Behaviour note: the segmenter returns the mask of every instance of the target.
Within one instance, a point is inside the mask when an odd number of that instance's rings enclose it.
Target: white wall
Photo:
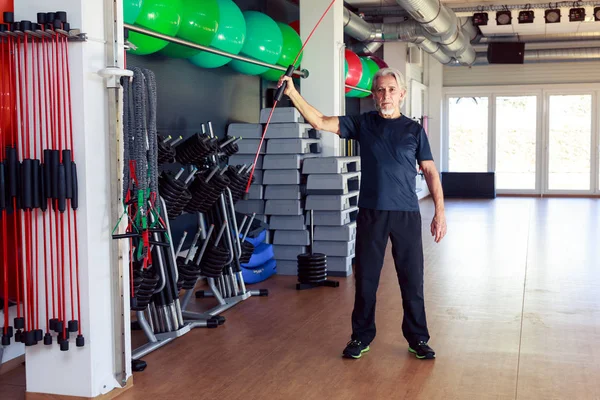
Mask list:
[[[444,87],[475,86],[508,85],[541,84],[568,83],[579,83],[600,82],[600,61],[593,62],[572,62],[508,65],[491,65],[467,67],[459,66],[443,66]]]
[[[302,62],[302,67],[310,72],[309,78],[302,79],[300,91],[305,100],[322,113],[331,116],[339,116],[344,114],[344,75],[343,6],[343,2],[335,2],[312,35],[304,50]],[[300,30],[303,43],[328,7],[329,2],[320,0],[303,0],[300,4]],[[327,132],[322,132],[322,156],[340,156],[340,140],[337,135]]]

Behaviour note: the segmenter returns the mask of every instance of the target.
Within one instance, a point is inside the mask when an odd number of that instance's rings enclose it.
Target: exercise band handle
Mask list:
[[[18,164],[16,151],[17,150],[13,147],[7,149],[7,158],[8,162],[7,169],[8,167],[9,187],[9,197],[13,198],[17,196],[17,188]]]
[[[72,193],[71,206],[73,210],[77,210],[78,206],[78,190],[77,169],[76,164],[73,160],[71,164],[72,168]]]
[[[32,165],[32,200],[33,208],[41,208],[41,201],[40,178],[40,162],[38,159],[34,159]]]
[[[32,187],[32,168],[33,164],[31,159],[26,159],[22,161],[21,180],[22,209],[29,210],[33,208]]]
[[[4,210],[6,207],[6,189],[5,168],[5,164],[3,160],[1,163],[0,161],[0,210]]]
[[[283,81],[281,86],[277,89],[275,96],[275,101],[277,102],[281,101],[281,99],[283,95],[287,85],[287,81]],[[295,69],[294,65],[290,65],[286,71],[285,76],[291,77]]]
[[[66,199],[72,199],[72,177],[71,154],[71,150],[66,149],[62,151],[62,157],[63,163],[65,167],[66,187]]]

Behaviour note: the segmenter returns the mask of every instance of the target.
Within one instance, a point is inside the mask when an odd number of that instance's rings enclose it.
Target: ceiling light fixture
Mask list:
[[[545,10],[545,19],[546,23],[560,23],[561,20],[561,16],[560,9],[547,9],[549,10]]]
[[[498,25],[510,25],[512,21],[512,16],[510,11],[498,11],[496,14],[496,21]]]

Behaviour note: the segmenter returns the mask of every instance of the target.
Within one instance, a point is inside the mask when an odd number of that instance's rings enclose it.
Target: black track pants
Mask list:
[[[388,239],[391,238],[393,257],[401,291],[404,313],[402,328],[403,334],[410,346],[421,340],[428,341],[429,337],[426,320],[423,289],[423,253],[420,211],[384,211],[361,208],[358,212],[355,265],[355,276],[356,288],[354,309],[352,315],[352,338],[359,340],[364,344],[370,344],[376,336],[375,314],[376,297]]]

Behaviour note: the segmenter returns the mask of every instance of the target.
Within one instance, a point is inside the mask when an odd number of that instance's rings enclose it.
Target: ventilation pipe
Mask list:
[[[596,61],[600,59],[600,48],[572,48],[568,49],[556,49],[534,50],[526,50],[524,54],[524,63],[564,62]],[[487,54],[478,53],[474,65],[488,65]],[[454,65],[458,66],[459,64],[455,63]]]
[[[443,64],[449,64],[453,59],[443,52],[440,45],[432,41],[424,36],[425,32],[419,24],[413,21],[402,23],[384,24],[378,27],[374,24],[368,23],[355,14],[344,8],[344,30],[346,34],[362,42],[373,42],[371,43],[359,43],[351,47],[353,51],[363,54],[372,54],[381,46],[382,42],[391,41],[403,41],[410,42],[415,44]]]
[[[416,21],[420,23],[424,30],[431,35],[430,39],[441,44],[445,53],[456,59],[462,64],[470,65],[474,62],[476,54],[469,41],[459,26],[459,22],[454,12],[442,4],[440,0],[396,0],[399,5]]]
[[[530,43],[553,42],[563,42],[572,41],[576,42],[584,40],[600,40],[600,33],[596,32],[578,32],[576,33],[544,34],[532,35],[499,36],[495,37],[482,37],[476,42],[482,44],[496,42],[519,42]]]

